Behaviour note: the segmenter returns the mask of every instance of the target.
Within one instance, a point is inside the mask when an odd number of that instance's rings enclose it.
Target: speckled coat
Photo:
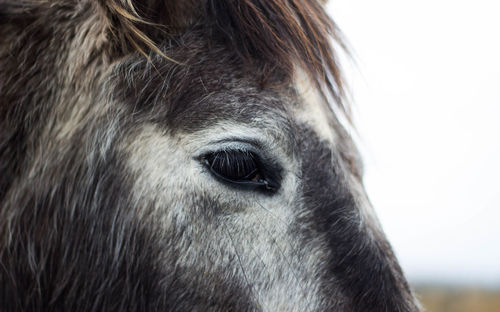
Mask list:
[[[336,55],[329,41],[342,48],[339,32],[316,0],[162,0],[54,0],[50,1],[0,0],[0,311],[420,311],[368,201],[362,185],[362,166],[348,130],[349,111]]]

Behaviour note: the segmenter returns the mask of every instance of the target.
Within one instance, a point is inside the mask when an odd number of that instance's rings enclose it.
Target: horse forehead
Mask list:
[[[246,86],[238,86],[230,90],[218,92],[204,96],[199,100],[189,103],[176,103],[184,107],[175,109],[175,113],[168,117],[168,127],[175,131],[180,129],[189,132],[193,132],[209,134],[214,131],[226,131],[234,136],[245,135],[260,137],[267,137],[267,141],[273,145],[279,146],[290,153],[296,153],[297,140],[305,140],[309,139],[302,130],[306,128],[316,134],[318,138],[328,146],[334,148],[338,140],[336,132],[329,117],[330,111],[320,93],[308,78],[302,77],[293,81],[294,93],[261,90]]]

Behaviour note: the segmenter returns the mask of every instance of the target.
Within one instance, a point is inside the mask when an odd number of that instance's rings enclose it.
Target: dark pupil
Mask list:
[[[206,159],[213,170],[226,178],[233,180],[251,180],[255,178],[258,171],[254,153],[244,151],[234,150],[232,151],[222,151],[208,155]]]

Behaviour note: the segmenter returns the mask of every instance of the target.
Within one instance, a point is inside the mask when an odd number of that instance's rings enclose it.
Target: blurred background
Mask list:
[[[418,1],[386,0],[329,0],[328,9],[350,44],[356,64],[347,59],[343,62],[355,104],[355,120],[366,165],[366,187],[380,219],[407,276],[427,311],[440,312],[457,311],[500,312],[500,11],[500,2],[493,0],[422,0]]]

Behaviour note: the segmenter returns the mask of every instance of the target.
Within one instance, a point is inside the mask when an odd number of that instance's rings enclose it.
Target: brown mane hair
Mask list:
[[[207,0],[204,7],[200,8],[199,1],[192,0],[180,1],[165,0],[161,1],[101,0],[103,5],[112,22],[111,29],[120,46],[135,49],[147,57],[146,50],[151,50],[174,62],[170,57],[162,52],[158,45],[159,38],[174,34],[193,24],[200,23],[211,28],[214,39],[223,41],[234,49],[244,62],[253,65],[252,69],[265,80],[276,68],[282,70],[288,77],[292,77],[297,65],[305,70],[318,87],[325,86],[328,95],[332,96],[341,110],[349,119],[350,111],[347,105],[344,83],[338,62],[338,57],[331,44],[332,40],[345,51],[345,46],[337,27],[324,11],[322,3],[316,0],[305,1],[301,0]]]

